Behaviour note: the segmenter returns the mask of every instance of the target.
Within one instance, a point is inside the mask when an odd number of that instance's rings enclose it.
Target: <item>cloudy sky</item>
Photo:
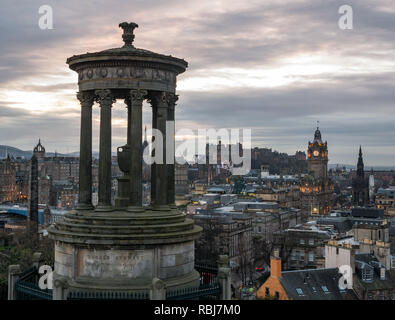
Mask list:
[[[79,150],[79,105],[75,95],[77,89],[77,76],[65,63],[68,56],[123,46],[118,22],[133,21],[139,24],[134,44],[138,47],[183,58],[189,62],[188,71],[179,76],[178,87],[179,100],[176,114],[177,128],[252,128],[253,146],[267,147],[294,154],[296,150],[307,150],[307,141],[312,139],[317,120],[319,120],[323,138],[328,141],[330,162],[356,164],[359,145],[363,146],[366,165],[395,165],[395,6],[392,0],[281,0],[238,1],[222,0],[131,0],[127,1],[33,0],[1,0],[0,5],[0,144],[14,146],[26,150],[32,149],[39,136],[48,151],[70,152]],[[121,101],[113,109],[113,148],[126,142],[126,111]],[[353,30],[343,30],[338,27],[339,6],[349,4],[353,9]],[[38,23],[40,16],[38,10],[41,5],[50,5],[53,10],[54,30],[40,30]],[[94,149],[98,149],[99,107],[94,108]],[[144,121],[150,127],[150,109],[144,106]]]

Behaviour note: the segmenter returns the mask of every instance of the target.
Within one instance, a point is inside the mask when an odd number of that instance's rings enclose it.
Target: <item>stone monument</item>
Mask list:
[[[193,221],[177,210],[175,205],[174,164],[152,164],[151,186],[152,194],[150,207],[142,207],[142,110],[143,100],[147,99],[152,108],[152,123],[154,128],[162,132],[165,146],[167,140],[174,147],[174,133],[166,135],[166,120],[174,121],[174,113],[177,99],[176,90],[176,76],[186,70],[188,64],[185,60],[133,47],[134,31],[138,24],[122,22],[119,26],[123,31],[124,46],[118,48],[72,56],[66,60],[70,68],[78,73],[79,90],[77,97],[81,104],[79,192],[79,203],[77,209],[65,215],[64,221],[50,227],[47,231],[55,241],[55,263],[54,278],[55,282],[54,299],[65,299],[65,291],[147,292],[152,287],[153,279],[160,279],[168,289],[199,287],[199,274],[194,268],[194,240],[201,234],[201,228],[194,225]],[[124,99],[128,113],[127,145],[118,147],[118,163],[124,174],[119,180],[119,190],[113,207],[111,203],[111,109],[116,99]],[[92,108],[96,101],[100,107],[99,184],[99,201],[96,207],[92,206]]]

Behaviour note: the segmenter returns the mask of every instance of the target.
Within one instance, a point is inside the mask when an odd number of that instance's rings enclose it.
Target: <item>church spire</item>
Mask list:
[[[360,144],[359,153],[357,167],[357,176],[362,177],[364,177],[364,168],[363,157],[361,145]]]

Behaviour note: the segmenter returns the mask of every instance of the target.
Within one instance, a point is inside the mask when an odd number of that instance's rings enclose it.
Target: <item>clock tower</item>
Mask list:
[[[333,203],[334,185],[332,181],[328,176],[327,168],[328,166],[328,151],[327,142],[322,141],[321,133],[318,126],[317,127],[314,136],[313,142],[308,142],[307,158],[308,166],[308,175],[306,175],[300,180],[301,202],[302,215],[307,221],[308,216],[312,216],[325,215],[329,213],[333,207]]]
[[[327,141],[323,142],[321,137],[321,133],[318,126],[316,131],[315,131],[313,143],[309,141],[308,146],[308,172],[312,175],[317,179],[319,178],[326,179],[327,177],[328,154]]]

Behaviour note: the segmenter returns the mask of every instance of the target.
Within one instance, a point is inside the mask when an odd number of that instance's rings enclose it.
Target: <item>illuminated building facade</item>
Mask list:
[[[300,183],[301,199],[301,208],[303,214],[306,218],[311,215],[325,215],[331,211],[333,206],[333,202],[334,184],[328,176],[328,150],[327,141],[323,142],[319,128],[317,127],[314,136],[314,141],[308,143],[307,161],[308,163],[308,175],[302,178]]]

